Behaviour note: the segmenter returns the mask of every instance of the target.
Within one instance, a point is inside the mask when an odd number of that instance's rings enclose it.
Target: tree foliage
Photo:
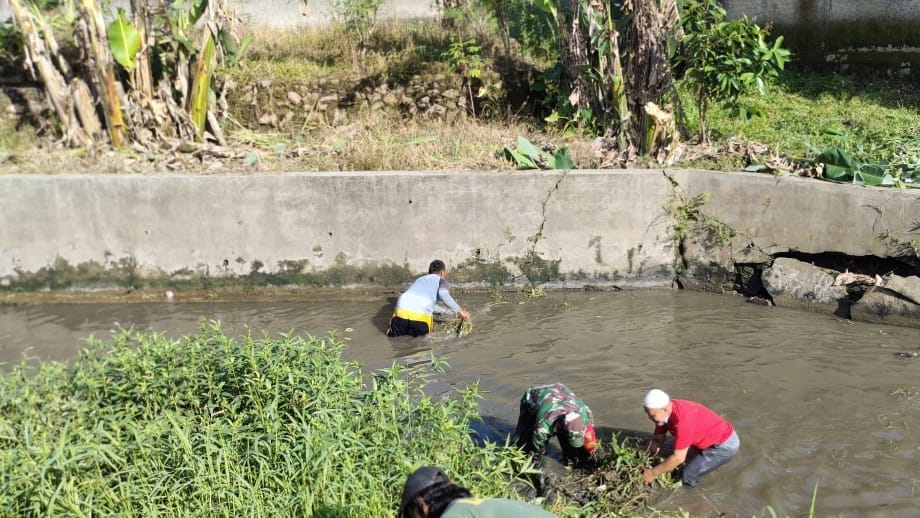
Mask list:
[[[776,77],[790,58],[790,52],[782,47],[782,35],[772,42],[768,43],[769,30],[750,21],[746,16],[739,20],[729,21],[725,19],[726,13],[716,0],[683,0],[681,7],[681,22],[685,35],[681,41],[679,50],[674,62],[683,69],[684,76],[693,83],[699,112],[699,136],[702,141],[708,140],[706,129],[706,112],[711,104],[715,103],[744,115],[739,100],[742,94],[755,88],[762,96],[765,92],[765,83],[768,79]]]
[[[700,137],[705,140],[705,111],[713,102],[733,109],[743,116],[747,113],[739,104],[740,95],[754,88],[763,92],[765,82],[777,75],[791,55],[782,46],[782,37],[768,43],[769,30],[758,26],[746,18],[734,21],[725,21],[725,12],[716,0],[616,0],[609,2],[598,0],[543,0],[500,2],[482,0],[483,4],[492,10],[501,29],[525,43],[529,34],[525,29],[541,19],[532,13],[532,7],[553,21],[550,34],[543,40],[556,42],[560,70],[547,74],[547,83],[558,82],[558,90],[549,84],[545,89],[548,95],[555,93],[554,113],[547,119],[606,136],[626,162],[637,154],[652,155],[659,160],[671,161],[680,144],[673,108],[662,105],[672,89],[675,71],[694,84],[701,120]],[[523,47],[533,54],[538,47],[526,43]]]

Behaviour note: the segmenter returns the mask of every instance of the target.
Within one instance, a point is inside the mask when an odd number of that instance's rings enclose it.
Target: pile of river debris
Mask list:
[[[618,438],[615,434],[609,443],[605,443],[600,455],[594,462],[586,466],[565,467],[556,462],[548,462],[542,472],[532,477],[529,485],[518,484],[517,489],[524,498],[541,498],[548,502],[573,504],[583,507],[589,507],[598,515],[616,515],[636,511],[647,506],[652,495],[652,488],[644,483],[642,477],[643,469],[658,462],[650,456],[642,446],[646,440],[636,436],[623,436]],[[680,480],[669,474],[659,478],[659,484],[667,488],[679,487]]]

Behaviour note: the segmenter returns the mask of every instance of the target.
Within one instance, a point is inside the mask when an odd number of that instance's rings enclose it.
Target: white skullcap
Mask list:
[[[666,407],[670,401],[670,397],[663,391],[659,389],[652,389],[645,395],[643,405],[644,407],[652,409],[660,409]]]

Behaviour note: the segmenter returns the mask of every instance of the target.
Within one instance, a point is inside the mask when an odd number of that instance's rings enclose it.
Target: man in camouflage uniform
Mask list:
[[[565,461],[582,464],[593,459],[599,447],[593,422],[593,416],[587,405],[581,400],[566,386],[560,383],[536,386],[526,389],[521,399],[519,418],[512,442],[533,456],[535,467],[542,468],[545,454],[550,439],[554,436],[558,438]]]

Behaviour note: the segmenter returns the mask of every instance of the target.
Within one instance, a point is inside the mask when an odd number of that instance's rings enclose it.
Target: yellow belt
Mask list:
[[[433,330],[433,316],[430,314],[402,309],[396,309],[393,316],[396,317],[408,320],[423,322],[427,324],[429,333]]]

